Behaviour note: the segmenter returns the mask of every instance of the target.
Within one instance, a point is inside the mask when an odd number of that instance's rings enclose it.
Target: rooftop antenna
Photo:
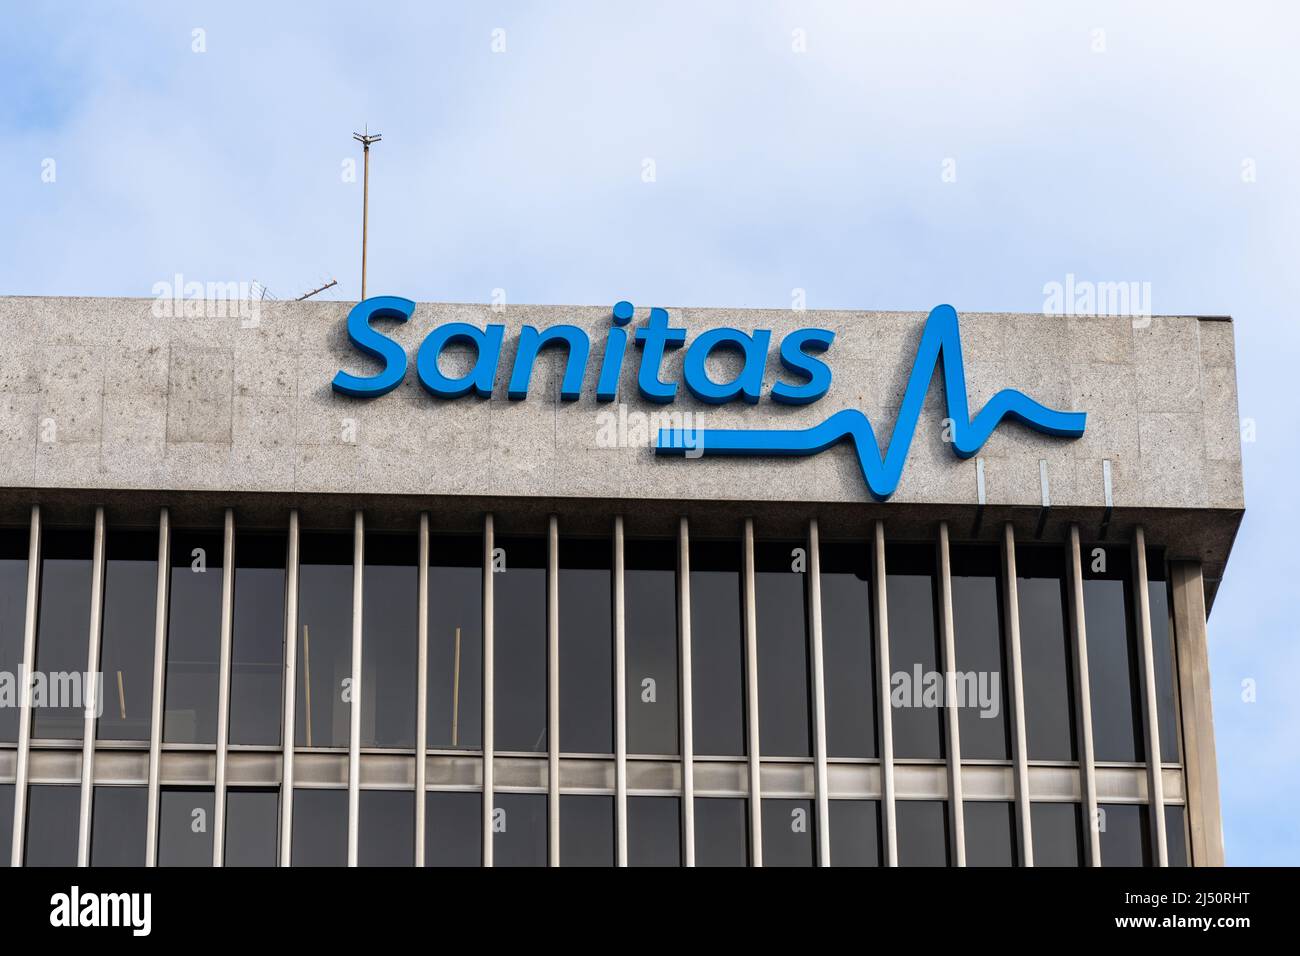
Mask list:
[[[308,299],[317,294],[337,285],[337,280],[332,278],[329,281],[297,297],[296,301],[302,301]]]
[[[361,284],[361,297],[363,301],[366,297],[366,256],[367,250],[369,155],[370,145],[383,139],[380,133],[368,134],[368,123],[363,133],[353,133],[353,138],[363,144],[364,166],[363,209],[363,230]]]

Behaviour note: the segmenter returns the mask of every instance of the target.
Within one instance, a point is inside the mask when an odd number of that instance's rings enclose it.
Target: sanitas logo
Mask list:
[[[1051,410],[1017,390],[1002,389],[972,419],[969,410],[957,312],[947,304],[932,309],[925,326],[894,430],[883,455],[869,419],[858,409],[841,410],[814,427],[799,429],[661,429],[654,444],[657,455],[711,455],[812,456],[844,440],[852,441],[868,488],[877,499],[886,500],[897,489],[929,384],[942,361],[947,412],[953,423],[952,447],[962,459],[975,455],[1003,419],[1009,417],[1045,434],[1077,439],[1085,431],[1086,413]],[[739,399],[755,405],[761,398],[772,331],[719,328],[699,333],[687,348],[683,363],[683,381],[690,394],[707,404],[723,404]],[[483,328],[464,323],[448,323],[431,330],[418,349],[416,363],[420,384],[432,395],[450,400],[472,393],[484,398],[493,395],[506,328],[496,323]],[[370,326],[373,319],[408,320],[416,308],[414,301],[390,295],[366,299],[353,308],[347,319],[348,338],[356,348],[384,363],[381,372],[364,378],[339,370],[332,383],[335,392],[357,397],[376,397],[395,389],[406,375],[407,357],[401,346]],[[557,325],[541,330],[527,324],[521,329],[506,396],[511,400],[525,400],[537,355],[542,349],[563,344],[568,354],[559,397],[566,402],[578,401],[592,348],[587,332],[573,325]],[[809,405],[826,395],[832,383],[831,369],[820,357],[833,343],[834,331],[812,328],[790,331],[778,345],[782,367],[798,382],[774,382],[768,396],[780,404]],[[652,307],[647,323],[635,330],[635,341],[642,351],[637,381],[641,397],[653,403],[673,402],[678,384],[660,380],[664,352],[684,346],[687,330],[670,326],[667,310]],[[612,324],[602,353],[595,397],[598,402],[614,401],[628,342],[626,326],[635,314],[631,302],[620,301],[612,309]],[[439,355],[450,345],[469,345],[476,351],[473,366],[461,377],[449,378],[438,368]],[[705,367],[710,354],[723,348],[740,354],[740,373],[728,383],[713,382]]]

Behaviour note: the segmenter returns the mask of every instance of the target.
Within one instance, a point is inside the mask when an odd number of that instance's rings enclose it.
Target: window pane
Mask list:
[[[542,752],[547,749],[546,541],[539,538],[501,538],[495,546],[504,552],[504,568],[494,557],[494,646],[495,746],[498,751]]]
[[[997,546],[977,545],[953,545],[950,550],[955,655],[961,751],[962,758],[991,759],[1009,759],[1011,751],[1009,735],[1008,679],[1004,653],[1001,584],[1001,551]]]
[[[415,534],[384,534],[366,533],[363,624],[361,745],[367,747],[411,749],[415,744],[416,681],[418,654],[418,539]]]
[[[1010,867],[1016,865],[1016,829],[1014,804],[1006,802],[965,801],[963,805],[966,860],[968,866]],[[965,738],[962,742],[964,755]]]
[[[1072,803],[1031,803],[1031,824],[1035,867],[1079,867],[1084,865],[1084,846],[1082,810],[1081,805]]]
[[[1077,751],[1074,699],[1073,653],[1070,644],[1070,631],[1066,624],[1065,557],[1062,547],[1020,546],[1015,548],[1028,758],[1036,760],[1076,760]]]
[[[482,749],[482,581],[483,543],[480,537],[436,537],[431,538],[429,564],[428,679],[428,747],[435,749]]]
[[[160,802],[158,844],[158,865],[178,867],[208,867],[212,865],[213,847],[211,826],[215,802],[213,789],[166,788],[161,791]]]
[[[1179,732],[1177,716],[1177,681],[1175,673],[1173,635],[1168,586],[1165,570],[1163,552],[1149,549],[1147,558],[1148,570],[1148,587],[1156,693],[1156,706],[1160,740],[1161,762],[1168,763],[1179,763]]]
[[[896,803],[895,813],[898,831],[897,844],[899,866],[947,866],[949,862],[948,854],[949,834],[947,807],[946,801],[923,801],[901,800]]]
[[[445,866],[450,867],[479,867],[482,862],[482,794],[473,792],[443,791],[426,792],[425,867]]]
[[[943,684],[940,674],[937,630],[935,626],[935,550],[930,544],[887,544],[886,555],[892,721],[895,756],[903,758],[936,758],[945,756],[943,733],[944,709],[941,704]]]
[[[676,867],[681,865],[681,801],[678,797],[629,796],[627,800],[628,866],[657,866]]]
[[[1145,759],[1141,727],[1137,656],[1131,617],[1132,596],[1128,548],[1091,545],[1082,548],[1083,580],[1088,665],[1095,759],[1101,761],[1141,761]]]
[[[1185,819],[1185,807],[1177,805],[1167,804],[1165,808],[1165,816],[1168,866],[1173,867],[1185,867],[1189,865],[1187,853]]]
[[[624,560],[627,741],[629,753],[679,755],[678,716],[677,550],[677,541],[626,539]]]
[[[1102,828],[1100,836],[1102,865],[1109,867],[1135,867],[1151,865],[1151,839],[1148,807],[1144,805],[1100,805]]]
[[[40,701],[41,683],[33,684],[33,736],[37,738],[82,739],[84,730],[83,687],[88,659],[91,573],[93,534],[90,530],[52,529],[42,533],[40,599],[36,651],[36,676],[44,676],[45,701]]]
[[[148,789],[143,787],[96,786],[94,790],[90,861],[92,867],[143,867],[146,863],[146,840]]]
[[[225,865],[232,867],[274,867],[278,864],[279,804],[279,790],[232,789],[227,792],[226,802],[227,808],[226,814]]]
[[[830,829],[833,841],[831,858],[832,866],[850,866],[878,867],[882,864],[879,800],[830,800],[829,805]]]
[[[78,844],[78,823],[80,804],[80,787],[66,785],[31,785],[28,790],[27,818],[25,835],[24,860],[26,866],[75,866],[77,862]]]
[[[744,798],[695,798],[695,857],[697,866],[723,866],[742,867],[748,865],[748,801]]]
[[[690,545],[690,596],[694,750],[697,756],[745,755],[746,751],[744,677],[745,673],[741,599],[740,544],[734,541],[693,541]]]
[[[291,862],[293,866],[346,866],[348,858],[348,791],[339,789],[314,789],[294,788],[293,800]]]
[[[174,530],[171,537],[171,562],[164,727],[164,742],[214,744],[216,737],[218,678],[220,646],[223,546],[221,533]]]
[[[0,673],[13,675],[12,679],[16,682],[23,651],[26,597],[28,536],[26,529],[1,529],[0,534]],[[18,737],[18,706],[0,706],[0,742],[16,742]],[[0,816],[0,830],[5,829]]]
[[[757,620],[757,650],[760,735],[761,755],[806,757],[811,755],[811,723],[809,705],[805,586],[807,562],[806,546],[799,542],[757,542],[755,548],[755,596]]]
[[[544,867],[548,864],[547,795],[532,793],[496,793],[495,798],[495,810],[493,818],[493,862],[495,866],[521,866]]]
[[[830,757],[873,758],[877,757],[875,645],[873,633],[870,553],[865,543],[823,544],[821,548],[821,582],[827,749]]]
[[[561,865],[566,866],[611,867],[615,864],[614,798],[609,796],[566,794],[560,797],[560,811]]]
[[[14,784],[0,784],[0,868],[10,866],[12,853],[12,827],[14,807]]]
[[[349,743],[349,707],[343,697],[345,682],[351,678],[353,542],[351,533],[303,532],[300,539],[299,611],[297,660],[298,684],[295,696],[295,747],[347,747]],[[298,816],[295,803],[294,821],[295,841],[298,828]]]
[[[281,744],[284,644],[285,567],[287,554],[287,535],[280,533],[236,533],[229,730],[231,744],[275,746]]]
[[[358,829],[358,861],[361,866],[409,867],[414,865],[414,833],[415,793],[408,791],[360,790]]]
[[[560,746],[565,753],[613,754],[613,652],[611,580],[612,572],[612,542],[607,539],[561,539],[559,543],[559,674]]]
[[[763,866],[808,867],[815,866],[815,852],[816,842],[812,801],[802,800],[764,798],[760,803],[762,822]]]
[[[157,594],[159,531],[109,530],[105,542],[105,570],[101,670],[103,674],[103,711],[99,719],[97,734],[100,739],[144,741],[150,739]]]

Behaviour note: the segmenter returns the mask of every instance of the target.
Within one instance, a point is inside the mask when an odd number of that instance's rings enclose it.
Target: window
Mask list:
[[[1167,848],[1167,859],[1169,867],[1185,867],[1189,865],[1187,850],[1185,808],[1179,805],[1165,804],[1165,817]]]
[[[415,745],[416,680],[418,655],[418,538],[413,534],[366,533],[363,619],[361,746],[379,748],[410,749]]]
[[[895,806],[898,862],[900,866],[948,866],[949,828],[946,801],[928,801],[898,800]]]
[[[1074,699],[1073,654],[1066,620],[1065,557],[1062,547],[1016,546],[1016,561],[1027,749],[1029,760],[1077,760],[1077,750]]]
[[[1141,867],[1150,866],[1152,862],[1150,820],[1147,806],[1131,804],[1117,805],[1099,805],[1101,856],[1102,865],[1109,867]]]
[[[827,746],[828,756],[875,759],[877,755],[875,643],[873,632],[870,553],[865,543],[823,543],[821,547],[821,590]]]
[[[414,832],[415,794],[411,791],[387,790],[360,790],[358,828],[358,863],[363,866],[409,867],[414,865]]]
[[[230,867],[275,867],[278,861],[279,803],[279,791],[272,789],[228,789],[226,797],[224,864]]]
[[[89,640],[90,600],[93,535],[89,529],[50,529],[43,532],[40,591],[33,698],[33,736],[37,738],[82,739],[84,730],[85,702]],[[42,676],[44,680],[45,702],[41,704]]]
[[[612,542],[606,539],[562,539],[559,543],[559,675],[560,747],[567,753],[613,754],[613,707]]]
[[[694,748],[697,756],[745,755],[746,751],[745,714],[745,670],[741,594],[740,544],[734,541],[721,542],[693,540],[690,545],[690,579]]]
[[[547,545],[542,538],[502,538],[497,543],[497,553],[493,557],[494,601],[495,747],[498,751],[543,752],[547,751]],[[514,847],[512,838],[504,842]]]
[[[895,756],[901,758],[939,758],[945,756],[942,696],[943,690],[935,615],[935,551],[932,545],[895,543],[886,545],[886,578],[891,676],[890,680],[893,736]]]
[[[695,818],[695,858],[697,866],[719,866],[740,867],[747,866],[749,857],[748,822],[748,800],[744,798],[729,798],[697,797],[694,802]]]
[[[163,788],[160,797],[158,844],[158,865],[177,867],[210,867],[213,861],[212,817],[215,803],[214,791],[209,788]]]
[[[1145,759],[1139,693],[1138,661],[1131,615],[1127,612],[1132,606],[1132,589],[1128,548],[1091,545],[1082,548],[1083,582],[1094,754],[1097,761],[1141,761]]]
[[[429,559],[427,740],[429,748],[479,750],[482,746],[482,587],[483,543],[481,537],[461,536],[436,536],[431,538]]]
[[[611,867],[615,865],[615,852],[614,797],[601,795],[565,794],[560,797],[560,861],[563,866],[598,867]]]
[[[293,866],[316,867],[330,866],[337,867],[348,865],[348,791],[341,789],[318,789],[294,788],[293,800],[291,862]]]
[[[1079,867],[1085,865],[1082,806],[1074,803],[1037,803],[1031,803],[1031,823],[1034,863],[1035,867]]]
[[[808,563],[807,548],[802,542],[760,542],[755,544],[755,589],[760,751],[763,756],[807,757],[811,755],[811,730],[807,633],[806,583]]]
[[[447,791],[430,791],[426,793],[425,848],[425,867],[481,867],[483,837],[482,794],[475,792]]]
[[[1160,741],[1161,763],[1179,763],[1179,727],[1177,717],[1177,679],[1175,671],[1175,658],[1169,594],[1163,552],[1149,549],[1147,557],[1149,607],[1150,611],[1154,670],[1156,686],[1156,707]]]
[[[80,787],[73,785],[31,785],[28,789],[27,816],[24,850],[25,866],[56,866],[71,867],[77,865],[80,800]],[[12,819],[12,804],[9,811]]]
[[[221,619],[223,546],[221,533],[174,530],[171,536],[171,563],[164,722],[164,741],[170,743],[214,744],[216,740]]]
[[[23,654],[28,562],[28,534],[25,529],[0,529],[0,673],[14,675],[16,696],[16,680]],[[16,705],[0,707],[0,742],[17,742],[20,710]],[[4,829],[2,816],[0,816],[0,830]]]
[[[96,867],[143,867],[146,863],[146,837],[148,798],[147,787],[96,786],[94,790],[90,856],[90,865]]]
[[[534,793],[496,793],[493,820],[493,866],[511,867],[516,866],[545,867],[548,862],[547,794]]]
[[[159,534],[157,530],[147,531],[109,529],[105,544],[105,567],[101,669],[103,676],[103,710],[98,722],[98,739],[144,741],[150,738],[153,698],[153,678],[157,599]]]
[[[831,865],[849,867],[855,866],[876,867],[882,866],[880,805],[878,800],[841,800],[829,800],[830,831],[833,839]]]
[[[281,744],[282,705],[285,634],[284,609],[287,536],[281,533],[236,533],[229,725],[229,739],[231,744],[275,746]]]
[[[626,539],[624,560],[627,751],[639,754],[675,755],[679,753],[678,704],[677,543],[672,540]]]
[[[963,805],[964,821],[966,864],[970,866],[1009,867],[1017,865],[1015,805],[1009,802],[965,801]],[[966,742],[963,735],[963,750]]]
[[[295,746],[309,748],[344,748],[350,744],[350,695],[346,695],[351,678],[352,654],[352,627],[353,543],[351,533],[305,532],[300,541],[299,610],[297,661],[298,684],[295,696]],[[298,830],[298,816],[295,803],[294,821],[295,841]]]
[[[777,867],[810,867],[816,865],[816,846],[815,825],[812,801],[808,800],[763,798],[760,803],[762,821],[763,865]]]
[[[647,866],[676,867],[682,864],[681,800],[674,796],[627,796],[628,866]]]
[[[11,866],[12,852],[12,824],[14,812],[14,784],[0,784],[0,868]]]
[[[1003,641],[1001,550],[995,545],[953,545],[950,550],[950,562],[954,628],[955,665],[959,706],[960,751],[963,758],[1010,760],[1008,680]]]

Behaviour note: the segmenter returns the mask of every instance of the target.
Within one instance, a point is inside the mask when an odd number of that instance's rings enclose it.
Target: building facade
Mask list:
[[[350,304],[0,297],[0,416],[0,862],[15,865],[1214,865],[1223,863],[1205,622],[1244,508],[1231,321],[1201,318],[830,312],[419,304],[374,299],[349,331]]]

